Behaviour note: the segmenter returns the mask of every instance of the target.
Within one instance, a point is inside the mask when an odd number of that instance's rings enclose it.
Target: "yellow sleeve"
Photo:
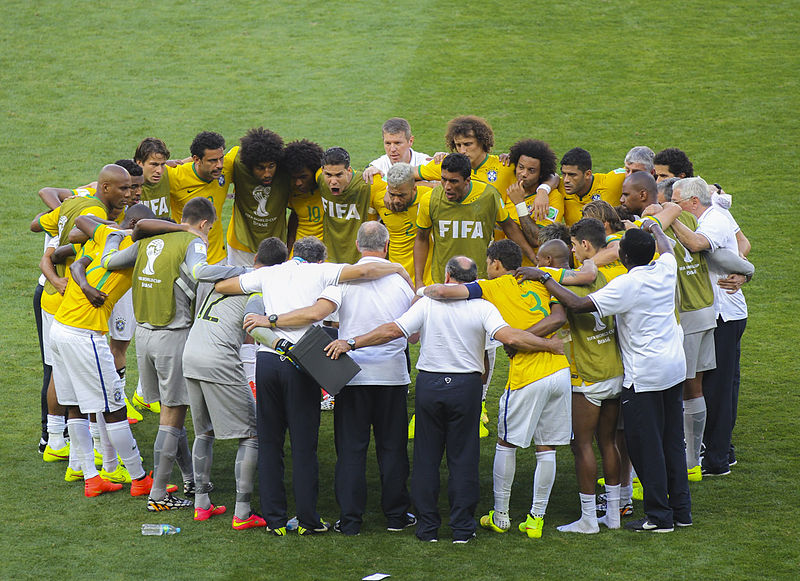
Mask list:
[[[91,215],[96,216],[104,220],[108,218],[107,212],[104,207],[92,206],[85,208],[80,212],[79,216]]]
[[[498,193],[494,195],[497,197],[496,202],[497,208],[496,219],[496,223],[500,223],[504,222],[509,219],[510,215]]]
[[[239,150],[239,146],[235,146],[224,156],[223,163],[223,173],[228,183],[232,180],[234,161]]]
[[[58,225],[60,214],[60,206],[39,217],[39,223],[43,230],[52,236],[58,236]]]
[[[430,216],[430,203],[431,191],[425,193],[420,200],[419,205],[416,222],[417,228],[428,229],[432,227],[432,222]]]
[[[432,160],[424,165],[418,166],[418,177],[423,180],[430,181],[436,181],[441,180],[441,163],[437,164],[434,160]]]

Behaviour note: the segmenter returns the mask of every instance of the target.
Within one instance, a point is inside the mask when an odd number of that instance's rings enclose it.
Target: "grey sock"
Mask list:
[[[208,485],[213,457],[213,450],[214,436],[204,434],[196,435],[192,451],[192,461],[194,468],[194,480],[196,485],[195,500],[195,508],[209,509],[211,503],[208,492]]]
[[[157,434],[154,445],[154,467],[153,484],[151,489],[150,498],[157,500],[162,500],[167,497],[166,486],[171,475],[173,465],[175,461],[178,445],[179,438],[181,433],[180,429],[170,426],[160,425]]]
[[[188,443],[187,433],[184,426],[180,431],[176,458],[175,459],[179,466],[184,481],[193,481],[194,477],[192,463],[192,458]]]
[[[258,442],[257,438],[241,438],[236,456],[235,465],[236,495],[235,512],[235,516],[240,519],[245,519],[249,517],[251,512],[251,496],[254,486],[254,477],[257,465],[258,449]]]

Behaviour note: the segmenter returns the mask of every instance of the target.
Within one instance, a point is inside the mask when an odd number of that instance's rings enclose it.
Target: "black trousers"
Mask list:
[[[729,452],[731,448],[732,434],[738,407],[740,348],[741,338],[745,330],[747,319],[724,321],[719,316],[714,334],[717,368],[705,373],[703,379],[703,391],[707,408],[706,428],[704,434],[705,453],[703,460],[703,468],[713,471],[726,471],[729,466]]]
[[[37,285],[33,297],[33,306],[35,319],[37,330],[43,373],[43,382],[41,392],[41,411],[42,439],[48,440],[47,423],[48,408],[47,399],[47,393],[48,387],[52,373],[52,367],[44,362],[43,341],[43,329],[42,320],[41,297],[43,290],[43,285]]]
[[[337,456],[335,472],[335,494],[341,510],[340,519],[340,529],[342,533],[352,535],[359,533],[367,497],[366,460],[370,439],[370,430],[374,430],[375,448],[381,483],[381,505],[389,527],[402,528],[406,523],[410,501],[407,485],[409,466],[407,450],[407,436],[406,385],[383,386],[347,386],[335,397],[334,418],[335,440]]]
[[[447,450],[448,480],[448,492],[450,508],[450,524],[454,540],[468,539],[477,530],[474,515],[479,498],[479,422],[481,407],[482,383],[480,373],[436,373],[419,371],[416,383],[414,462],[412,476],[412,498],[418,512],[417,536],[422,540],[437,538],[441,520],[438,508],[440,481],[439,469],[444,451]]]
[[[630,459],[643,486],[645,514],[650,522],[667,527],[673,526],[674,522],[691,523],[691,501],[688,483],[684,444],[682,401],[683,382],[662,391],[634,392],[633,388],[622,389],[621,404],[624,417],[625,435]]]
[[[299,525],[310,529],[320,527],[321,520],[317,510],[318,488],[318,467],[317,448],[320,417],[320,386],[307,375],[299,370],[288,360],[276,354],[258,351],[256,371],[257,409],[259,494],[262,513],[270,528],[285,527],[287,520],[287,503],[284,482],[284,446],[286,431],[289,431],[292,457],[294,498]]]

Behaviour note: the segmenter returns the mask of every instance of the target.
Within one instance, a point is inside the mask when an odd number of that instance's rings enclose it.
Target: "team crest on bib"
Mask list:
[[[120,333],[124,331],[126,324],[125,320],[123,318],[119,317],[115,319],[114,324],[116,331],[120,332]]]
[[[592,201],[597,201],[601,200],[601,195],[599,194],[593,194],[592,198]]]
[[[220,186],[224,186],[225,182],[225,176],[223,175],[221,175],[218,180],[219,187]]]
[[[497,179],[497,171],[493,170],[491,170],[487,172],[487,178],[489,182],[495,182]]]

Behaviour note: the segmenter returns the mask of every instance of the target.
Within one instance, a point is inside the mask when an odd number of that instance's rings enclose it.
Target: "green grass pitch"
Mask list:
[[[0,41],[0,281],[4,303],[0,315],[0,501],[0,578],[75,579],[357,579],[374,572],[390,573],[393,579],[795,578],[800,567],[796,514],[800,437],[797,346],[797,175],[800,50],[799,1],[750,3],[713,0],[676,3],[630,1],[509,3],[439,0],[406,3],[205,1],[154,3],[6,0]],[[80,486],[63,482],[64,465],[44,464],[38,454],[40,366],[31,303],[43,241],[27,231],[30,219],[43,208],[35,192],[44,185],[74,187],[93,180],[102,164],[131,155],[143,136],[163,137],[176,157],[186,156],[192,137],[201,130],[219,130],[233,146],[249,127],[265,125],[289,140],[300,138],[347,147],[357,168],[381,153],[380,123],[395,114],[410,119],[419,151],[442,151],[445,122],[460,114],[479,114],[493,123],[498,153],[527,136],[547,140],[559,156],[576,145],[591,151],[598,172],[619,167],[629,147],[646,143],[656,151],[674,145],[688,152],[698,173],[733,194],[733,212],[752,243],[757,275],[745,290],[751,312],[743,342],[741,401],[735,435],[739,463],[729,477],[692,484],[695,526],[669,535],[650,536],[609,530],[588,537],[558,533],[554,526],[575,520],[579,507],[571,451],[558,449],[558,473],[541,541],[530,540],[513,530],[504,536],[481,531],[476,543],[464,546],[420,544],[411,531],[391,535],[384,530],[374,459],[369,464],[370,498],[361,537],[273,538],[258,530],[232,531],[229,516],[195,524],[189,511],[163,515],[147,514],[143,501],[121,493],[85,500]],[[326,414],[320,434],[320,512],[334,521],[332,416]],[[216,443],[213,501],[233,507],[233,444]],[[529,507],[535,455],[520,450],[511,510],[516,525]],[[480,514],[491,507],[493,437],[482,440]],[[150,467],[156,422],[152,415],[133,429]],[[144,522],[168,522],[184,528],[173,538],[141,537],[139,527]],[[495,418],[505,365],[500,363],[490,394],[490,415]]]

